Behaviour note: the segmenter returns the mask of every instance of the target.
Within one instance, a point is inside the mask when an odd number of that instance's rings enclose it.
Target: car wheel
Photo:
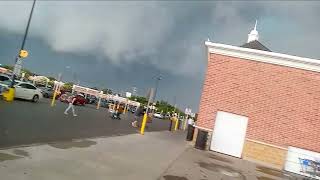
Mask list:
[[[34,102],[38,102],[39,98],[39,96],[38,95],[34,95],[32,101]]]
[[[49,98],[49,96],[46,92],[44,95],[45,98]]]

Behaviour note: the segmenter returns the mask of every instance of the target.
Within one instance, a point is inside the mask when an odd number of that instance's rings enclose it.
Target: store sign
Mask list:
[[[133,95],[129,92],[126,92],[126,97],[129,98]]]
[[[289,147],[288,150],[287,157],[285,165],[285,170],[291,172],[316,179],[320,179],[320,153],[310,151],[294,147]]]

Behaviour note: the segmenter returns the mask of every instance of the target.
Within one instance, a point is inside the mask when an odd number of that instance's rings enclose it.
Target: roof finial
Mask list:
[[[247,40],[248,43],[254,41],[258,40],[259,39],[259,35],[257,29],[256,30],[257,24],[257,20],[256,20],[254,28],[250,33],[249,35],[248,33],[248,42]]]

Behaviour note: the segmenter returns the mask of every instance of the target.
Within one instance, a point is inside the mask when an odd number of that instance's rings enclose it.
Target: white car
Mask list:
[[[8,75],[4,74],[0,74],[0,82],[5,81],[11,81],[11,79]]]
[[[153,117],[161,119],[163,119],[163,115],[160,113],[155,113],[154,112]]]
[[[33,84],[25,82],[19,82],[19,83],[15,85],[15,98],[25,99],[28,100],[32,100],[33,102],[37,102],[41,97],[42,99],[42,94],[41,90],[33,85]]]
[[[15,88],[15,98],[18,98],[22,99],[31,100],[34,102],[38,102],[39,99],[43,97],[42,94],[41,90],[36,87],[32,84],[27,82],[16,81],[14,86]],[[3,82],[0,84],[6,88],[8,88],[11,82],[7,81]]]

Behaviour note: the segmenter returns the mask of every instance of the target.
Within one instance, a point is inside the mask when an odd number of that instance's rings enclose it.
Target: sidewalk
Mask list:
[[[69,142],[2,150],[0,150],[0,179],[7,180],[103,180],[109,179],[112,180],[280,180],[284,179],[291,180],[302,180],[303,178],[292,174],[257,165],[251,162],[213,152],[197,150],[185,141],[185,133],[164,131],[160,132],[153,132],[147,133],[143,136],[139,134],[134,134],[121,136],[87,139]]]
[[[161,132],[154,132],[146,133],[144,136],[137,134],[122,136],[102,138],[89,139],[72,142],[59,143],[47,145],[35,146],[4,150],[0,150],[0,169],[1,179],[6,180],[85,180],[93,179],[96,180],[132,180],[136,179],[143,180],[156,180],[179,155],[186,149],[187,145],[184,133],[173,133],[166,131]]]
[[[290,173],[277,170],[263,166],[257,165],[251,162],[214,152],[210,151],[204,151],[198,150],[192,147],[190,147],[177,158],[161,176],[160,180],[304,180],[304,178],[300,176]]]

